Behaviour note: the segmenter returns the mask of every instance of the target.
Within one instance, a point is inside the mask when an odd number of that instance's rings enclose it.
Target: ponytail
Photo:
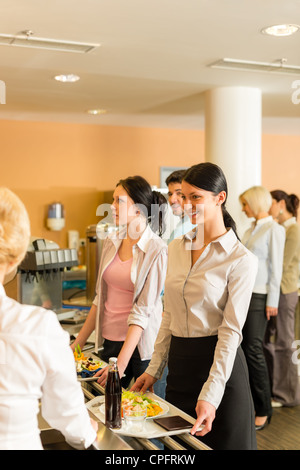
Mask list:
[[[222,205],[222,212],[223,216],[224,224],[226,228],[231,228],[234,232],[238,240],[240,240],[239,236],[238,236],[236,224],[234,220],[229,213],[225,207],[223,203]]]
[[[156,191],[152,191],[152,196],[151,213],[149,218],[149,222],[151,229],[161,237],[166,229],[166,223],[167,203],[166,199],[160,192]]]
[[[285,191],[279,190],[273,190],[275,191],[271,191],[271,195],[273,199],[274,199],[278,202],[282,200],[286,201],[285,202],[287,211],[297,218],[297,213],[299,206],[299,197],[294,194],[292,194],[288,195]]]
[[[299,206],[299,198],[295,194],[291,194],[288,196],[288,200],[287,209],[293,216],[297,218],[297,214]]]
[[[167,199],[162,194],[157,191],[153,191],[149,183],[140,175],[128,177],[119,181],[117,186],[121,185],[125,190],[133,201],[140,209],[142,213],[148,222],[152,230],[160,236],[162,236],[166,228]]]

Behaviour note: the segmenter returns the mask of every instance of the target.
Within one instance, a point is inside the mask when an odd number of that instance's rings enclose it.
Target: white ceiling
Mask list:
[[[132,125],[198,129],[203,127],[204,117],[204,92],[214,87],[225,86],[244,86],[257,87],[262,90],[263,116],[265,123],[285,122],[290,129],[296,124],[300,128],[300,106],[292,103],[292,82],[300,79],[300,75],[284,75],[261,72],[232,71],[209,68],[210,64],[222,58],[229,58],[272,63],[279,59],[287,59],[287,64],[300,66],[300,31],[290,37],[275,38],[261,34],[259,30],[268,25],[287,23],[300,24],[300,0],[25,0],[0,0],[0,34],[17,34],[29,28],[38,37],[89,43],[100,43],[101,47],[87,54],[31,49],[0,45],[0,79],[6,83],[6,105],[0,105],[0,119],[23,119],[80,122],[111,125]],[[53,80],[54,75],[64,73],[78,74],[81,78],[77,83],[65,84]],[[107,115],[91,116],[85,112],[90,108],[107,108]]]

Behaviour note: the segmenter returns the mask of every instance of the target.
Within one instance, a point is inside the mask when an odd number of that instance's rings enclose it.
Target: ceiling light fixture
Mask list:
[[[66,83],[73,83],[81,79],[80,78],[78,75],[72,74],[63,74],[61,75],[56,75],[54,78],[55,80]]]
[[[34,32],[31,30],[26,30],[18,34],[14,35],[4,34],[0,34],[0,45],[5,45],[13,47],[17,47],[34,48],[48,50],[67,52],[80,53],[88,53],[94,50],[100,46],[100,44],[84,43],[69,41],[46,38],[36,37],[34,36]]]
[[[279,25],[275,25],[264,28],[260,31],[264,34],[279,37],[289,36],[295,33],[299,30],[300,26],[299,25],[291,24],[283,24]]]
[[[296,65],[287,65],[287,61],[285,58],[279,59],[271,63],[264,62],[252,61],[241,60],[229,58],[223,58],[209,65],[211,68],[231,70],[245,71],[262,72],[278,74],[295,74],[299,75],[300,71],[300,66]]]
[[[103,109],[90,109],[86,112],[89,114],[94,115],[106,114],[107,112],[107,110]]]

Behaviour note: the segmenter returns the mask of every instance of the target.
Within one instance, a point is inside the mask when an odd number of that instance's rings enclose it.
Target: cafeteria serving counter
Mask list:
[[[165,448],[177,451],[189,449],[200,450],[211,450],[198,439],[191,435],[188,430],[184,430],[175,436],[165,435],[156,438],[138,437],[127,436],[113,431],[107,428],[103,422],[98,418],[97,413],[93,414],[93,406],[89,406],[89,402],[93,403],[97,396],[100,400],[104,398],[104,388],[100,386],[97,382],[87,381],[81,383],[87,406],[91,418],[98,422],[98,426],[97,441],[93,444],[89,450],[116,451],[148,450],[155,451],[161,450],[158,443],[162,443]],[[58,431],[51,428],[44,420],[41,412],[39,415],[39,426],[41,430],[41,439],[45,450],[73,450],[66,442],[62,434]],[[179,415],[193,423],[195,420],[171,404],[151,393],[153,398],[165,403],[169,409],[167,415]]]
[[[188,449],[201,450],[212,450],[199,440],[190,434],[188,430],[184,430],[175,436],[166,433],[162,436],[153,438],[127,436],[111,430],[106,427],[97,414],[99,407],[89,406],[90,402],[94,403],[97,396],[104,401],[104,396],[105,390],[95,381],[82,381],[81,384],[87,407],[90,415],[98,424],[97,441],[93,444],[89,450],[121,451],[144,450],[149,450],[156,451],[161,450],[161,442],[165,448],[177,451]],[[66,442],[62,434],[49,426],[42,417],[42,412],[38,416],[42,442],[45,449],[60,449],[64,450],[68,449],[72,449]],[[168,408],[166,416],[179,415],[192,423],[196,420],[170,403],[155,395],[151,394],[153,398],[165,403]],[[81,327],[79,324],[62,324],[64,330],[68,332],[71,339],[77,334]],[[88,354],[93,356],[93,344],[87,344],[83,350]],[[95,358],[99,359],[96,355]]]
[[[135,437],[123,435],[110,430],[95,416],[93,416],[92,407],[89,410],[91,416],[99,422],[98,438],[93,447],[98,450],[160,450],[157,444],[158,441],[162,443],[166,448],[173,450],[185,450],[188,448],[192,448],[195,450],[209,450],[211,449],[193,436],[187,430],[183,430],[180,434],[176,434],[176,441],[174,438],[175,436],[164,435],[164,436],[152,438],[140,437]],[[104,394],[104,389],[96,382],[83,382],[82,387],[85,397],[88,401],[95,399],[96,396],[100,396]],[[151,397],[167,404],[169,409],[167,415],[179,415],[193,423],[195,420],[176,407],[167,402],[161,398],[151,394]]]

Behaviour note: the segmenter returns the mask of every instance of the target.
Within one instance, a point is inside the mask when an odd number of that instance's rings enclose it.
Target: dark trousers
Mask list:
[[[267,326],[266,309],[266,303],[267,295],[253,293],[251,299],[247,318],[243,330],[242,350],[244,351],[249,371],[249,378],[256,416],[271,416],[272,412],[271,401],[271,393],[270,384],[267,366],[263,348],[263,342]]]
[[[141,360],[139,352],[137,347],[136,347],[132,356],[125,371],[124,372],[125,376],[121,380],[122,388],[127,389],[132,379],[136,380],[146,369],[148,367],[150,360]],[[125,342],[112,341],[105,339],[103,346],[103,350],[99,353],[102,360],[108,363],[110,357],[117,357],[124,343]],[[165,398],[166,380],[167,375],[168,371],[166,367],[161,379],[156,382],[153,387],[156,395],[164,399]]]
[[[216,417],[212,424],[212,429],[206,436],[198,438],[214,450],[257,450],[256,439],[254,409],[249,383],[247,366],[242,348],[238,348],[231,376],[227,382],[222,400],[216,412]],[[195,409],[200,391],[207,379],[213,362],[217,336],[209,337],[183,338],[172,337],[169,354],[169,371],[167,383],[166,400],[173,404],[191,416],[196,417]]]
[[[134,378],[135,380],[145,371],[148,366],[150,361],[146,360],[142,361],[137,347],[136,347],[134,352],[129,362],[127,367],[124,372],[125,376],[121,380],[122,387],[126,389],[129,385],[130,381]],[[117,341],[112,341],[105,339],[103,346],[103,350],[99,353],[102,360],[108,363],[110,357],[117,357],[124,343]]]

